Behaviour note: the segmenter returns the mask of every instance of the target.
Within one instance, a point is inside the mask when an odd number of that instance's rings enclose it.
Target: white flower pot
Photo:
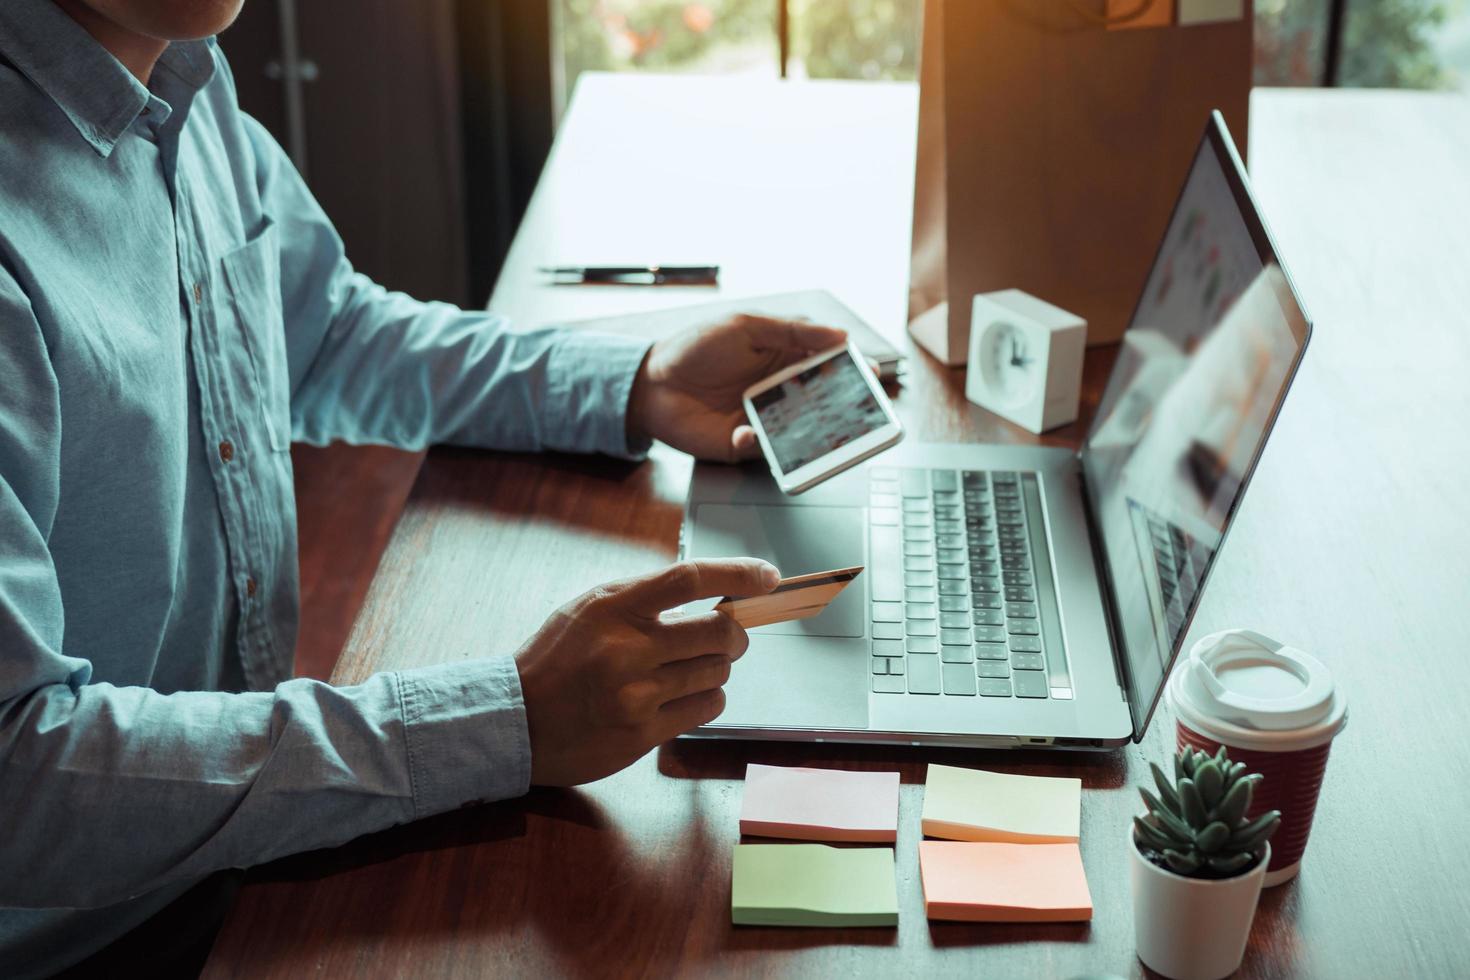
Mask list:
[[[1144,857],[1136,844],[1131,824],[1128,830],[1137,954],[1144,965],[1173,980],[1219,980],[1235,972],[1242,960],[1270,856],[1269,843],[1264,857],[1248,872],[1230,879],[1192,879],[1156,866]]]

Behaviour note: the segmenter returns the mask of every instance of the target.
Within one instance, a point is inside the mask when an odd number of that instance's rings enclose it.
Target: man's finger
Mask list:
[[[761,453],[755,433],[750,425],[737,425],[732,432],[731,443],[731,454],[734,461],[758,458]]]
[[[665,703],[659,710],[652,725],[653,743],[660,744],[716,719],[725,709],[725,691],[721,688],[715,688]]]
[[[786,320],[747,315],[741,318],[740,323],[754,347],[758,349],[793,350],[807,352],[826,350],[846,342],[848,334],[843,330],[802,321]]]
[[[743,655],[748,646],[748,637],[744,629],[730,616],[722,612],[710,612],[664,620],[654,635],[657,646],[653,659],[654,663],[671,663],[714,654],[733,660]]]
[[[660,705],[696,694],[721,688],[728,680],[731,672],[731,662],[729,658],[721,655],[710,655],[668,664],[660,667],[656,673],[660,691],[659,698]]]
[[[655,618],[662,612],[702,598],[728,596],[747,596],[768,594],[780,581],[779,571],[767,562],[753,558],[690,560],[676,563],[663,570],[633,581],[623,593],[632,611]]]

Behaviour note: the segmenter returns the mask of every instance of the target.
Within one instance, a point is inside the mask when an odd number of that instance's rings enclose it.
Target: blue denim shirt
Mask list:
[[[353,688],[290,679],[299,606],[290,441],[380,443],[415,449],[435,442],[521,450],[548,448],[630,455],[623,412],[646,343],[548,330],[518,331],[499,318],[391,294],[354,272],[332,227],[271,136],[239,110],[229,68],[213,40],[171,45],[145,87],[48,0],[0,2],[0,975],[49,972],[106,945],[208,873],[316,848],[477,800],[517,796],[529,786],[529,750],[517,672],[508,657],[381,675]]]

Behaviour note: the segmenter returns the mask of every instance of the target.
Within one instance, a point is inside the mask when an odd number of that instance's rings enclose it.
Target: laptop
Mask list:
[[[1243,165],[1219,113],[1211,115],[1127,331],[1087,437],[1079,451],[1041,446],[906,443],[795,498],[782,495],[764,468],[696,465],[681,536],[683,557],[757,556],[774,562],[786,576],[863,564],[866,570],[817,617],[751,629],[749,650],[731,673],[724,713],[694,736],[975,746],[1106,749],[1141,740],[1308,341],[1311,326],[1251,195]]]

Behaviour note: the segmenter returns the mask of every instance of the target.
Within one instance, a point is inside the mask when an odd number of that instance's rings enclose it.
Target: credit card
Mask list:
[[[728,613],[745,629],[816,616],[854,579],[863,571],[864,565],[812,573],[783,579],[770,594],[748,597],[725,597],[714,609]]]

